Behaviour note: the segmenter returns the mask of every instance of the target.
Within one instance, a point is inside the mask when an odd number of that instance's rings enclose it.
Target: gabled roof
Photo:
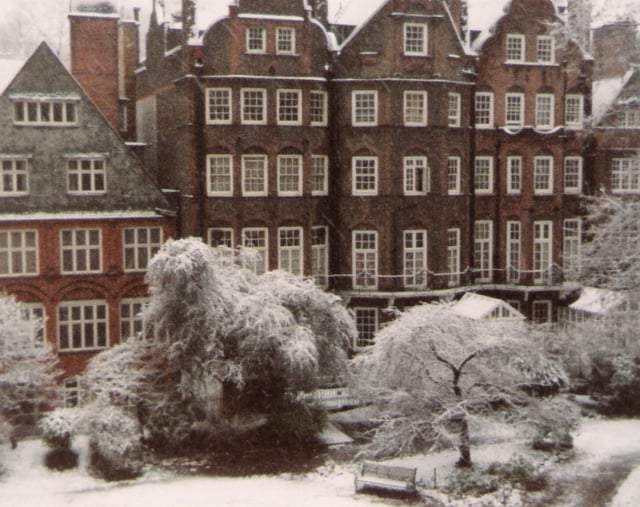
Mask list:
[[[583,287],[579,298],[573,303],[569,305],[571,309],[597,315],[604,315],[624,302],[624,297],[622,294],[611,290],[591,287]]]
[[[629,70],[625,75],[604,79],[594,81],[592,87],[592,92],[593,124],[598,126],[607,113],[616,102],[627,84],[628,84],[632,77],[639,70]]]
[[[463,297],[451,307],[451,311],[457,315],[476,320],[524,320],[525,317],[506,302],[502,300],[474,293],[465,293]]]
[[[7,87],[15,77],[20,69],[24,65],[24,61],[20,60],[6,59],[0,59],[0,94],[2,94]]]

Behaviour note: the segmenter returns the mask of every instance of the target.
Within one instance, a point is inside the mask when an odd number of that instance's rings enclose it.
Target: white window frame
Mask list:
[[[430,170],[427,157],[423,156],[403,156],[404,190],[404,194],[416,196],[419,195],[427,195],[430,190]]]
[[[554,177],[554,158],[551,156],[536,156],[534,159],[534,195],[550,195],[553,193]]]
[[[535,221],[533,235],[533,272],[534,284],[543,284],[548,281],[548,277],[550,274],[550,269],[553,264],[553,223],[550,221]]]
[[[0,197],[24,196],[29,194],[29,184],[30,162],[29,158],[18,156],[8,156],[0,155]]]
[[[536,57],[538,63],[547,64],[555,64],[555,41],[553,37],[548,35],[539,35],[536,40]]]
[[[378,156],[354,156],[352,159],[352,195],[357,196],[374,196],[378,195]],[[367,164],[366,168],[361,164]],[[362,172],[366,169],[367,172]]]
[[[286,271],[296,276],[303,276],[304,268],[304,239],[302,227],[278,227],[278,269]]]
[[[490,129],[494,128],[494,92],[476,92],[475,97],[475,119],[474,119],[476,128],[483,129]]]
[[[534,300],[532,306],[532,322],[539,324],[544,324],[552,322],[552,302],[549,300]],[[546,317],[543,321],[538,317],[539,313],[538,308],[545,308],[544,312]]]
[[[58,352],[88,351],[105,349],[109,347],[109,308],[106,300],[78,300],[76,301],[64,301],[59,303],[57,309],[58,325],[57,330]],[[74,336],[80,337],[80,345],[74,343]],[[77,308],[79,308],[80,315],[74,315]],[[89,343],[89,338],[92,338],[93,344]],[[63,313],[67,314],[67,318],[63,318]],[[63,339],[66,335],[66,339],[63,347]]]
[[[583,158],[580,156],[568,156],[564,158],[564,177],[563,175],[564,191],[567,194],[579,194],[582,192],[583,180]]]
[[[553,129],[555,122],[554,123],[555,105],[555,98],[553,94],[549,93],[538,93],[536,96],[536,107],[535,122],[537,130],[549,130]]]
[[[458,195],[462,193],[461,186],[461,156],[449,156],[447,160],[447,191],[448,195]]]
[[[266,155],[258,154],[246,154],[241,156],[242,174],[242,196],[254,197],[267,196],[268,194],[268,160]],[[247,166],[251,162],[262,162],[262,174],[260,178],[257,171],[257,168],[255,174],[249,171],[254,171],[254,168]],[[262,187],[257,189],[252,189],[253,185],[248,184],[254,180],[257,182],[262,181]]]
[[[233,159],[232,155],[226,154],[209,154],[207,157],[206,172],[207,192],[207,196],[214,197],[229,197],[233,196],[233,187],[234,183],[233,178]]]
[[[35,98],[31,99],[21,99],[13,100],[13,125],[28,126],[65,127],[76,126],[78,121],[78,106],[79,100],[59,100],[48,98]],[[59,116],[55,113],[59,107]]]
[[[428,285],[428,243],[427,230],[421,229],[403,231],[403,273],[404,287],[408,289],[425,289]]]
[[[219,87],[212,87],[206,89],[206,102],[207,106],[206,111],[206,123],[209,125],[227,125],[232,123],[233,119],[233,113],[232,92],[231,88]]]
[[[0,231],[0,267],[0,277],[29,276],[39,275],[39,236],[37,230],[8,229]]]
[[[277,124],[287,126],[296,126],[302,124],[302,92],[298,89],[277,89]],[[289,100],[295,98],[293,102]]]
[[[581,267],[582,257],[581,259],[582,235],[582,220],[579,218],[572,218],[563,220],[563,267],[565,271],[578,272]]]
[[[44,304],[40,302],[20,302],[22,317],[33,325],[33,345],[37,348],[43,347],[47,340],[46,323],[48,319]]]
[[[640,129],[640,111],[625,110],[617,112],[616,125],[617,127],[623,129]]]
[[[123,256],[123,264],[124,272],[142,272],[147,270],[148,264],[155,254],[161,249],[163,242],[163,231],[161,227],[153,226],[147,227],[125,227],[122,232]]]
[[[278,195],[286,197],[301,196],[303,192],[302,183],[302,173],[303,161],[301,155],[289,154],[283,154],[277,156],[278,191]],[[291,168],[295,172],[288,172]]]
[[[98,273],[102,271],[102,231],[98,228],[79,228],[75,229],[64,229],[60,231],[60,266],[62,274],[93,273]],[[72,265],[71,269],[65,268],[65,259],[69,259]],[[65,244],[65,235],[70,234],[71,244]],[[92,257],[97,255],[97,265],[92,265]],[[92,241],[91,237],[97,234],[97,243]],[[82,263],[86,266],[83,270],[79,267]],[[81,240],[80,233],[83,233],[84,239]]]
[[[460,127],[461,123],[461,94],[456,92],[449,92],[448,95],[448,127]]]
[[[474,160],[474,193],[478,195],[489,195],[493,193],[494,189],[494,159],[490,156],[476,156]],[[478,186],[479,178],[478,172],[481,168],[480,165],[484,165],[483,170],[486,168],[487,172],[486,179],[487,180],[486,185]]]
[[[246,50],[247,54],[262,54],[266,53],[266,29],[262,27],[252,26],[248,26],[246,29]],[[257,42],[260,41],[259,47],[257,46],[253,47],[253,43]]]
[[[584,96],[580,94],[569,94],[565,96],[565,112],[564,116],[565,120],[565,127],[568,129],[580,130],[584,128]]]
[[[476,275],[475,281],[482,283],[492,282],[493,277],[493,221],[489,220],[476,220],[474,223],[474,268]]]
[[[507,156],[507,194],[512,195],[517,195],[521,193],[522,187],[523,165],[523,160],[522,156]]]
[[[266,89],[262,88],[241,88],[241,123],[247,125],[266,125],[267,121],[267,96]],[[250,102],[259,97],[261,104],[257,102],[253,103]],[[261,114],[257,114],[259,110]]]
[[[312,196],[326,196],[329,194],[328,183],[329,180],[328,175],[329,160],[327,155],[312,155],[311,160],[311,183],[312,187],[311,192]]]
[[[507,282],[512,283],[520,283],[520,278],[521,264],[522,258],[521,254],[522,240],[522,229],[520,221],[507,221],[506,228],[506,272]]]
[[[235,243],[234,238],[234,232],[233,228],[229,227],[211,227],[207,229],[207,244],[213,248],[224,247],[229,249],[231,254],[233,251]],[[220,236],[222,239],[216,242],[215,236]]]
[[[378,286],[378,250],[379,246],[378,237],[378,232],[374,230],[354,230],[352,233],[352,277],[353,289],[377,290]],[[368,245],[359,248],[358,245]]]
[[[403,28],[403,54],[407,56],[416,56],[423,57],[429,55],[428,40],[428,25],[425,23],[404,23]]]
[[[520,128],[524,127],[525,121],[525,95],[520,92],[510,92],[505,94],[505,126],[508,127]]]
[[[269,233],[267,228],[263,227],[248,227],[242,229],[242,244],[243,248],[249,248],[254,250],[257,257],[250,262],[243,259],[243,266],[258,275],[263,274],[269,270]],[[256,246],[255,241],[256,239],[264,243]],[[256,234],[256,237],[250,238],[247,234]]]
[[[327,120],[328,116],[328,100],[326,91],[318,90],[312,90],[310,93],[310,126],[327,126],[328,122]]]
[[[119,309],[120,343],[133,339],[139,338],[143,330],[143,324],[142,313],[149,302],[149,297],[134,297],[130,298],[123,298],[120,302]]]
[[[636,156],[630,157],[613,158],[611,162],[611,191],[615,194],[633,194],[640,193],[640,157]]]
[[[378,125],[378,90],[354,90],[352,93],[352,125],[358,127],[369,127]],[[372,101],[372,105],[363,105],[362,101],[366,99],[368,103]]]
[[[65,158],[67,181],[67,193],[70,195],[104,195],[107,191],[107,158],[103,156],[98,157],[90,156],[70,156]],[[84,187],[88,181],[88,188]]]
[[[508,63],[524,63],[525,61],[526,47],[525,42],[525,35],[517,33],[510,33],[506,35],[505,50],[505,61]]]
[[[378,308],[372,307],[354,307],[353,309],[356,328],[358,331],[358,336],[356,344],[356,348],[365,348],[374,345],[375,336],[379,328],[379,313]]]
[[[405,126],[412,127],[420,127],[427,126],[428,122],[428,95],[426,91],[414,90],[405,90],[403,94],[403,121]]]
[[[312,275],[317,285],[322,288],[327,288],[329,284],[329,228],[326,226],[313,226],[311,233],[312,269]]]
[[[448,272],[447,280],[449,286],[459,286],[461,279],[461,246],[460,242],[461,234],[460,228],[447,228],[447,274]]]
[[[276,54],[283,55],[296,55],[296,29],[293,27],[276,27]],[[282,48],[280,44],[285,41],[288,48]],[[287,38],[285,34],[289,36]]]

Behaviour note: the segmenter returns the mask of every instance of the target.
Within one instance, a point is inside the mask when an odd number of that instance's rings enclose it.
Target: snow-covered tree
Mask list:
[[[14,423],[28,412],[49,408],[56,398],[57,359],[47,344],[38,339],[42,323],[37,319],[28,317],[23,305],[11,296],[1,295],[0,301],[0,440],[6,438]]]
[[[377,429],[371,451],[378,456],[400,455],[456,442],[460,455],[458,463],[462,466],[471,465],[470,430],[475,421],[493,419],[515,422],[520,419],[543,431],[548,425],[539,424],[530,416],[536,411],[529,408],[543,401],[532,396],[536,392],[565,384],[566,377],[560,365],[546,356],[532,340],[523,324],[496,323],[469,319],[452,313],[448,304],[422,304],[408,310],[376,335],[375,344],[369,351],[356,359],[355,366],[360,390],[382,409],[381,424]]]

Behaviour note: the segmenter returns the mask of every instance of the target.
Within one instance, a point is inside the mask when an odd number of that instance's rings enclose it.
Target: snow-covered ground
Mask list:
[[[51,472],[42,464],[47,448],[38,440],[21,441],[17,449],[12,450],[6,444],[0,448],[0,462],[6,466],[7,472],[0,480],[0,506],[5,507],[60,507],[67,506],[86,507],[138,507],[146,505],[157,507],[199,507],[206,505],[245,507],[289,507],[293,505],[308,507],[359,507],[389,505],[391,500],[369,495],[355,495],[352,470],[348,467],[326,466],[312,473],[304,475],[255,476],[243,478],[208,477],[187,477],[152,471],[137,480],[118,483],[108,483],[90,476],[86,472],[86,439],[78,439],[75,445],[80,454],[80,466],[74,470],[63,472]],[[576,438],[576,461],[570,466],[598,473],[598,465],[614,458],[640,454],[640,420],[586,421]],[[443,453],[405,458],[395,461],[418,467],[418,476],[424,485],[431,485],[435,467],[439,484],[451,470],[456,457],[453,451]],[[522,444],[507,443],[483,446],[472,450],[474,459],[480,463],[508,459],[514,453],[526,449]],[[640,471],[635,470],[620,489],[611,507],[640,506]]]

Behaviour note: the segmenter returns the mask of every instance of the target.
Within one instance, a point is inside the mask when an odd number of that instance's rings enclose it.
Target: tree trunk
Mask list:
[[[462,415],[459,422],[460,422],[459,436],[460,440],[459,447],[460,456],[455,466],[462,467],[470,467],[472,464],[471,460],[470,445],[469,427],[468,422],[466,415]]]

